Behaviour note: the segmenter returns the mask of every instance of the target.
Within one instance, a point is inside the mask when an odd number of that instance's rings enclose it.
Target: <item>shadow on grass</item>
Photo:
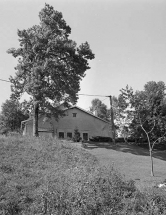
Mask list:
[[[112,144],[114,143],[108,143],[94,142],[90,142],[86,148],[86,149],[91,150],[98,148],[102,148],[109,149],[117,151],[120,151],[126,153],[130,153],[136,155],[149,156],[149,152],[148,148],[144,148],[137,145],[124,143],[118,143],[115,145]],[[159,159],[166,161],[166,150],[161,151],[154,149],[153,152],[153,157]]]

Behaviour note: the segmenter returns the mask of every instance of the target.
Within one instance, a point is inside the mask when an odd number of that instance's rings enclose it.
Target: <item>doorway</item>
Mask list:
[[[89,141],[88,140],[88,133],[83,133],[83,140]]]

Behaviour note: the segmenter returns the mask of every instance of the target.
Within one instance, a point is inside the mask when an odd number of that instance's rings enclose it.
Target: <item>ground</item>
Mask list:
[[[146,187],[151,184],[155,185],[156,181],[160,181],[165,179],[165,152],[155,152],[155,171],[156,177],[150,178],[150,162],[147,149],[142,149],[135,146],[120,144],[114,146],[108,143],[94,144],[88,144],[83,148],[81,143],[73,143],[64,139],[62,144],[57,140],[47,137],[40,138],[8,136],[8,137],[0,136],[0,214],[77,214],[109,214],[111,210],[111,214],[152,214],[156,215],[161,214],[166,214],[166,203],[165,188],[156,188],[147,190],[147,192],[138,192],[134,185],[133,181],[125,181],[115,169],[116,168],[129,179],[136,181],[137,185]],[[108,166],[109,169],[99,167],[102,165]],[[113,164],[115,168],[107,165]]]
[[[153,156],[154,158],[154,172],[155,176],[153,177],[150,176],[151,164],[148,150],[135,145],[132,145],[124,143],[117,143],[116,147],[115,145],[110,145],[110,143],[98,143],[96,144],[89,144],[86,150],[97,157],[101,165],[107,166],[111,164],[113,164],[115,168],[119,170],[127,179],[133,179],[135,182],[137,187],[141,190],[147,187],[155,186],[166,179],[166,151],[160,151],[154,150]],[[76,145],[79,147],[82,145],[77,143]]]

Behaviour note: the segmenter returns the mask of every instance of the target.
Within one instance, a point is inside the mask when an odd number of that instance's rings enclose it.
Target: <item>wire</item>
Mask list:
[[[79,94],[77,95],[86,96],[91,96],[104,97],[110,97],[108,96],[101,95],[97,95],[83,94]],[[8,82],[12,83],[10,81],[2,79],[0,79],[0,81]],[[106,99],[102,100],[103,101]]]
[[[107,98],[106,98],[101,101],[101,102],[105,101]],[[108,97],[108,96],[107,95],[107,97]]]
[[[12,83],[10,81],[2,79],[0,79],[0,81],[8,82]]]
[[[79,94],[77,95],[90,96],[94,96],[103,97],[107,97],[109,96],[99,95],[95,95],[83,94]]]

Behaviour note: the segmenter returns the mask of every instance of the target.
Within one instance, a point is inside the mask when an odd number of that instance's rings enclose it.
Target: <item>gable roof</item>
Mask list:
[[[83,109],[77,106],[72,106],[72,107],[64,109],[64,111],[76,108],[77,109],[87,114],[100,120],[106,123],[110,124],[111,123],[107,121],[103,119],[102,119],[99,117],[98,117],[87,111],[86,111]],[[34,119],[33,118],[29,118],[29,119],[22,121],[21,124],[22,126],[22,124],[30,121]],[[40,115],[39,117],[41,117]]]
[[[107,121],[103,119],[102,119],[99,117],[98,117],[87,111],[86,111],[83,109],[77,106],[73,106],[65,110],[67,110],[76,108],[82,111],[82,112],[86,112],[85,113],[90,115],[106,123],[110,124],[111,123]]]

